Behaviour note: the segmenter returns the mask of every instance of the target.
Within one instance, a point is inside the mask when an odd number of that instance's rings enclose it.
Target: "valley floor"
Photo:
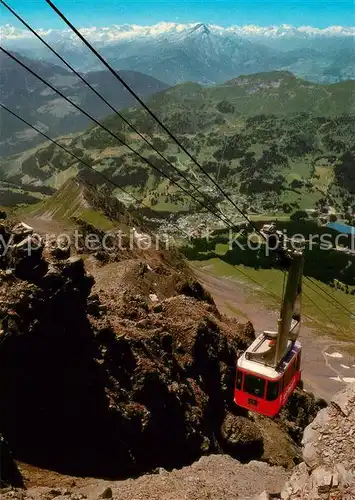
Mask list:
[[[344,343],[328,337],[320,330],[318,322],[314,327],[302,325],[301,341],[303,345],[303,379],[306,389],[329,401],[347,383],[355,381],[355,359],[347,351]],[[213,272],[213,266],[206,261],[199,264],[193,263],[192,266],[197,278],[212,295],[219,310],[228,316],[235,317],[243,321],[250,320],[257,332],[269,329],[275,329],[277,321],[278,309],[257,300],[254,295],[252,302],[248,294],[248,289],[243,282],[229,276],[219,275]]]

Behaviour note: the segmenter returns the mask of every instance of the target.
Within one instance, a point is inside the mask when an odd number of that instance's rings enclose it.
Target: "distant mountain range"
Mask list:
[[[117,69],[138,71],[170,84],[193,81],[205,84],[219,83],[238,76],[255,72],[278,70],[287,70],[298,76],[314,82],[331,83],[354,78],[355,57],[354,44],[355,28],[334,26],[324,29],[308,27],[295,27],[287,25],[267,27],[251,26],[222,28],[218,26],[199,23],[190,24],[160,23],[153,26],[121,25],[102,28],[91,27],[82,29],[83,33]],[[102,66],[73,34],[67,30],[42,30],[41,34],[65,57],[81,71],[102,70]],[[34,51],[39,59],[58,63],[47,49],[43,47],[37,39],[29,37],[28,33],[10,26],[0,27],[0,35],[4,45],[25,55],[33,57]]]
[[[92,122],[6,55],[1,52],[0,57],[1,74],[0,79],[0,91],[2,103],[39,128],[53,138],[59,135],[81,131],[88,127]],[[22,61],[97,119],[104,118],[113,111],[72,73],[61,67],[48,62],[30,59],[16,54]],[[6,111],[0,110],[0,156],[4,156],[22,151],[44,141],[43,137],[10,115]],[[85,77],[92,86],[98,89],[111,104],[117,108],[128,107],[136,103],[134,99],[114,78],[108,71],[89,72]],[[155,93],[167,89],[167,85],[153,78],[134,71],[122,71],[122,76],[143,99]]]
[[[268,26],[261,26],[253,25],[222,27],[217,25],[208,25],[204,24],[212,32],[222,34],[234,34],[240,36],[249,38],[254,37],[275,38],[305,38],[350,36],[351,37],[355,36],[355,27],[330,26],[325,28],[317,28],[309,26],[305,26],[297,27],[285,24]],[[161,22],[154,25],[146,26],[132,24],[114,25],[107,27],[96,27],[82,28],[80,31],[89,39],[94,42],[108,42],[116,40],[131,39],[142,37],[157,37],[167,35],[178,35],[183,34],[187,31],[202,25],[204,23],[188,23],[184,24],[171,22]],[[25,29],[17,28],[10,25],[0,26],[0,35],[3,40],[23,40],[31,38],[29,32]],[[61,30],[55,29],[42,30],[37,31],[43,36],[49,37],[53,40],[61,38],[72,38],[75,42],[75,35],[69,30],[65,29]]]

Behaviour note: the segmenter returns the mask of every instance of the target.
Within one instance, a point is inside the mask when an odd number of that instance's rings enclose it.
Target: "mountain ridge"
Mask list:
[[[16,112],[23,118],[45,132],[51,137],[78,132],[86,129],[92,122],[77,110],[5,54],[1,54],[0,59],[1,72],[0,83],[0,90],[3,104]],[[48,81],[55,87],[97,119],[101,119],[112,113],[111,109],[71,72],[61,66],[54,65],[49,62],[30,59],[15,52],[15,55],[34,71]],[[2,125],[0,143],[0,156],[5,156],[21,152],[46,140],[1,108],[0,117]],[[108,70],[85,73],[85,79],[105,97],[108,102],[118,109],[129,106],[135,103],[135,99],[116,81]],[[159,91],[166,89],[168,85],[152,77],[135,71],[128,70],[121,73],[123,78],[143,99]]]
[[[152,95],[147,104],[171,131],[219,182],[223,187],[252,207],[253,212],[268,210],[292,211],[296,208],[315,208],[319,203],[342,207],[342,200],[351,206],[355,189],[351,175],[353,125],[355,110],[355,81],[324,85],[305,81],[287,72],[273,72],[241,76],[223,84],[208,87],[192,82],[178,85]],[[192,212],[191,202],[173,185],[95,125],[83,133],[59,138],[58,141],[81,158],[152,208],[161,212]],[[67,179],[80,173],[92,184],[104,185],[102,178],[87,170],[73,158],[49,144],[43,145],[3,160],[3,182],[24,184],[33,195],[40,189],[58,189]],[[168,140],[154,121],[139,107],[122,110],[123,115],[171,162],[218,203],[221,199],[172,141]],[[104,122],[107,128],[119,135],[153,165],[174,177],[170,168],[115,115],[109,115]],[[118,189],[107,186],[124,203],[132,204],[131,196],[124,197]],[[195,211],[200,210],[200,206],[194,206]]]

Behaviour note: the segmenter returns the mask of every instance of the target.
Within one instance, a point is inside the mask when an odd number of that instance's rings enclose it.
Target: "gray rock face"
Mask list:
[[[302,442],[303,446],[303,462],[295,468],[291,477],[284,488],[280,497],[284,500],[291,500],[300,499],[304,500],[339,499],[349,500],[355,498],[355,384],[352,384],[335,396],[332,401],[330,406],[320,411],[315,419],[305,430]]]
[[[349,417],[355,424],[355,384],[352,385],[335,395],[331,402],[334,407],[342,413],[344,417]]]

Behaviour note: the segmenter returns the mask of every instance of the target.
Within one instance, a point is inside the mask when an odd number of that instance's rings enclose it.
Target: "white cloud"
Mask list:
[[[0,26],[0,40],[2,41],[7,40],[26,39],[35,37],[26,29],[20,29],[10,25],[6,24],[7,25]],[[40,35],[45,37],[49,35],[53,30],[49,29],[49,30],[38,29],[37,31]]]
[[[226,28],[216,25],[208,25],[208,28],[214,33],[222,35],[235,35],[250,38],[256,37],[279,38],[283,37],[346,36],[355,36],[355,27],[330,26],[322,29],[309,26],[304,26],[296,27],[289,25],[270,26],[264,27],[255,25],[235,26],[231,26]],[[170,22],[161,22],[155,25],[147,26],[137,25],[135,24],[115,25],[104,27],[84,27],[79,30],[92,42],[109,42],[139,38],[155,38],[164,35],[179,35],[197,25],[199,23],[193,23],[185,24]],[[0,39],[3,41],[12,41],[30,39],[35,37],[25,29],[16,28],[8,24],[0,27]],[[38,33],[45,38],[54,39],[62,39],[67,36],[74,41],[75,35],[70,30],[38,29]]]

